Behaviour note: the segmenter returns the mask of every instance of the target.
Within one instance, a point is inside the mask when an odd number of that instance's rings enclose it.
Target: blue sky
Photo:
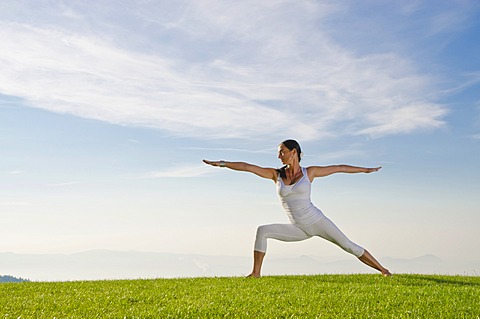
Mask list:
[[[24,253],[66,253],[99,248],[112,249],[250,256],[256,227],[261,224],[287,221],[271,182],[251,175],[204,166],[202,158],[244,161],[278,168],[277,145],[286,138],[296,138],[305,152],[304,165],[346,164],[384,167],[379,173],[365,175],[335,175],[314,182],[312,199],[349,237],[380,257],[411,258],[429,253],[451,261],[479,261],[480,189],[478,163],[480,156],[480,5],[475,1],[296,1],[101,1],[0,2],[0,211],[3,228],[0,238],[0,250]],[[345,255],[342,251],[323,241],[314,239],[300,243],[270,243],[269,254]]]

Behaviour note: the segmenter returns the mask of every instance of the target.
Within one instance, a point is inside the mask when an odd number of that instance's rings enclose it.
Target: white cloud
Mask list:
[[[467,8],[472,4],[468,4],[466,3],[467,10],[446,10],[439,12],[432,16],[429,27],[427,36],[433,36],[445,32],[450,32],[465,28],[465,26],[468,20],[473,8]]]
[[[203,165],[188,165],[171,167],[165,170],[158,171],[154,171],[141,175],[137,178],[143,179],[168,178],[186,178],[199,177],[211,174],[213,170],[205,164]]]
[[[430,79],[417,73],[409,61],[393,53],[363,56],[355,56],[333,42],[321,27],[323,19],[337,9],[327,2],[312,3],[308,1],[251,3],[243,2],[234,4],[220,1],[205,1],[170,4],[168,13],[164,3],[121,13],[138,19],[131,25],[91,12],[94,32],[82,33],[83,29],[59,22],[48,24],[37,17],[36,23],[0,22],[0,39],[2,46],[0,53],[0,92],[25,98],[34,107],[119,124],[163,129],[177,135],[204,138],[238,138],[294,136],[302,141],[329,135],[359,134],[380,135],[412,132],[420,128],[436,128],[444,125],[445,108],[424,98],[432,89]],[[59,5],[57,15],[74,16],[77,24],[86,13]],[[149,25],[150,29],[142,29],[142,24]]]
[[[76,185],[80,184],[82,182],[76,181],[71,181],[67,182],[53,183],[47,185],[47,186],[54,187],[64,187]]]
[[[0,202],[0,206],[13,207],[29,206],[30,204],[29,202],[17,201],[2,201],[4,202]]]
[[[203,147],[187,147],[184,149],[191,150],[210,151],[214,152],[212,151],[219,152],[217,151],[226,152],[231,152],[250,153],[272,154],[276,154],[277,150],[277,148],[259,149],[255,150],[235,148],[223,148]]]
[[[407,133],[419,128],[438,128],[443,126],[443,122],[434,119],[436,118],[440,118],[447,112],[444,110],[439,108],[435,105],[430,105],[425,104],[420,106],[414,104],[410,105],[407,105],[401,108],[395,109],[384,110],[384,112],[378,112],[371,115],[372,123],[377,123],[379,124],[359,131],[359,134],[367,134],[373,136],[377,136],[398,133]],[[428,114],[431,116],[424,116]],[[431,118],[432,115],[435,118]]]
[[[13,175],[19,175],[24,173],[26,171],[20,170],[12,170],[14,171],[9,171],[8,174]]]

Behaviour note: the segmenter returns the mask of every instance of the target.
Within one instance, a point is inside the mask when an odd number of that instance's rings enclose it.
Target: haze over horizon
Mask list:
[[[191,254],[178,254],[151,252],[98,250],[91,250],[69,254],[26,254],[0,253],[0,262],[3,271],[14,275],[14,278],[21,278],[33,281],[54,281],[91,280],[177,278],[192,277],[243,277],[247,275],[252,262],[250,257]],[[301,255],[275,255],[268,254],[262,276],[283,275],[351,274],[372,274],[377,272],[359,262],[353,256],[345,254],[337,257],[327,256]],[[477,276],[480,263],[463,263],[446,262],[435,255],[425,255],[410,259],[402,259],[387,257],[381,258],[381,262],[387,264],[396,274],[423,274]]]
[[[338,174],[314,181],[311,199],[346,235],[379,257],[406,259],[432,254],[449,263],[479,264],[480,186],[480,40],[480,3],[476,1],[410,1],[397,3],[344,1],[133,1],[17,1],[9,0],[0,2],[0,216],[0,251],[21,254],[69,254],[96,249],[250,257],[257,225],[288,221],[271,182],[252,175],[203,165],[202,159],[240,161],[278,168],[277,145],[286,138],[298,139],[305,154],[301,165],[347,164],[383,168],[375,174]],[[339,248],[316,237],[300,243],[269,242],[269,255],[349,257]]]

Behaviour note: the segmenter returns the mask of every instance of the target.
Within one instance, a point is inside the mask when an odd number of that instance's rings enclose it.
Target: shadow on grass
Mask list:
[[[480,282],[474,282],[465,277],[455,276],[451,276],[429,275],[416,275],[410,274],[412,275],[401,275],[407,277],[405,278],[413,279],[421,281],[427,281],[433,283],[445,285],[449,285],[470,286],[480,286]],[[410,282],[409,282],[409,285],[415,284]]]
[[[376,283],[381,282],[405,285],[406,286],[422,286],[430,284],[463,286],[466,287],[476,287],[480,286],[480,277],[469,277],[459,276],[437,275],[413,274],[395,274],[391,277],[387,278],[381,276],[377,274],[336,274],[332,275],[326,274],[321,274],[317,275],[293,276],[272,276],[271,279],[278,280],[288,280],[292,279],[297,280],[301,279],[314,281],[317,280],[322,283],[331,283],[335,284],[348,283]]]

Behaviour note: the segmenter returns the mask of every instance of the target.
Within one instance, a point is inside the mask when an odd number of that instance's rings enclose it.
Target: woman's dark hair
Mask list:
[[[282,144],[288,149],[291,151],[294,149],[297,151],[297,154],[299,162],[301,161],[301,148],[298,142],[292,139],[289,139],[284,141],[280,144]],[[286,165],[279,169],[277,169],[277,173],[280,174],[281,177],[284,178],[286,177],[285,168],[286,170],[287,165]]]

